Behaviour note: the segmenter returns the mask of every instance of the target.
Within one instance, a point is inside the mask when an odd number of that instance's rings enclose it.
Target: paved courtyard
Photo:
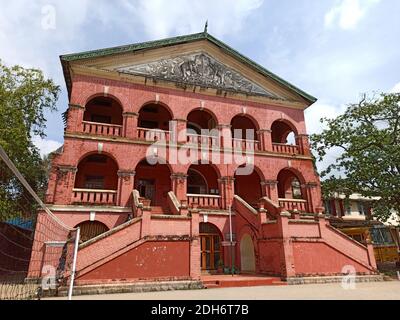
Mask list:
[[[308,300],[312,299],[333,300],[337,299],[348,300],[400,300],[400,281],[390,281],[388,282],[360,283],[355,284],[355,289],[344,290],[340,283],[330,284],[321,284],[286,286],[275,286],[253,287],[211,289],[199,290],[173,291],[159,292],[137,293],[102,295],[80,296],[72,297],[76,300],[261,300],[300,299]],[[60,300],[66,298],[56,298]]]

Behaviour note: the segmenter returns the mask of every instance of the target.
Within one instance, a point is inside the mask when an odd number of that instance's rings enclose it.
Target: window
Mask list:
[[[139,124],[139,128],[140,127],[148,129],[157,129],[158,127],[158,122],[155,121],[141,120]]]
[[[389,229],[387,228],[379,228],[375,227],[370,230],[372,240],[374,244],[393,244],[394,242],[391,234]]]

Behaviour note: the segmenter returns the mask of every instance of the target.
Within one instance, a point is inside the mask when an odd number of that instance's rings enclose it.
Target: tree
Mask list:
[[[0,61],[0,144],[34,190],[42,196],[47,185],[46,168],[44,161],[40,156],[39,151],[32,141],[33,136],[45,137],[46,120],[44,115],[46,110],[55,111],[60,89],[51,79],[46,79],[40,69],[27,69],[20,66],[7,67]],[[10,217],[19,216],[26,216],[34,211],[34,202],[28,193],[21,185],[4,163],[0,159],[0,221]]]
[[[350,104],[344,114],[334,119],[324,118],[320,120],[328,127],[320,134],[311,135],[311,145],[317,156],[317,160],[322,161],[329,148],[340,148],[342,152],[337,158],[335,163],[331,164],[321,173],[321,177],[326,179],[323,183],[325,196],[335,191],[346,194],[357,193],[367,197],[381,197],[373,205],[374,215],[385,222],[391,215],[391,211],[400,212],[400,93],[384,93],[370,97],[365,94],[358,104]]]

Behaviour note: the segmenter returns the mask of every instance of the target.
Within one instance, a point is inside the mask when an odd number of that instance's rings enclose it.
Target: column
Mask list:
[[[260,129],[257,133],[259,137],[261,145],[260,147],[262,151],[266,151],[271,152],[273,151],[272,143],[272,139],[271,135],[272,131],[268,129]]]
[[[175,194],[177,198],[181,203],[182,205],[187,204],[187,177],[188,177],[186,173],[175,173],[171,175],[172,186],[172,190]]]
[[[300,134],[296,136],[296,143],[299,147],[299,153],[306,156],[311,156],[310,146],[309,141],[309,136],[305,134]]]
[[[226,177],[221,177],[221,179],[219,179],[221,198],[221,203],[222,209],[227,209],[232,206],[234,194],[234,177],[228,176],[224,176]]]
[[[66,123],[66,131],[69,132],[83,132],[83,119],[85,108],[83,106],[75,104],[69,104],[69,106],[66,112],[65,111]]]
[[[199,212],[196,210],[191,210],[191,232],[190,255],[190,277],[193,279],[199,279],[201,274],[201,269],[200,258],[201,260],[200,252],[200,248],[199,225]]]
[[[282,241],[281,254],[281,272],[283,277],[294,277],[296,273],[295,274],[295,269],[293,252],[293,248],[290,236],[289,227],[289,221],[290,215],[281,214],[278,218],[278,222],[279,228],[281,232]]]
[[[315,200],[317,196],[316,193],[316,189],[318,184],[314,182],[308,182],[310,183],[306,183],[304,187],[305,193],[305,197],[308,203],[307,208],[308,206],[308,212],[311,213],[316,213],[316,207],[315,209],[314,198]]]
[[[263,196],[265,196],[269,198],[269,199],[277,204],[279,203],[278,190],[278,186],[277,188],[278,182],[279,181],[273,180],[264,180],[266,181],[261,181],[261,184]]]
[[[230,124],[221,124],[217,126],[217,128],[219,131],[219,135],[220,139],[219,144],[220,142],[220,148],[229,149],[230,149],[233,147],[232,140],[233,138]]]
[[[117,205],[120,206],[126,207],[131,206],[131,194],[134,188],[134,181],[135,171],[131,170],[119,170],[118,173],[118,180],[117,201]]]
[[[65,165],[59,165],[57,168],[57,180],[55,189],[54,194],[54,204],[71,204],[72,193],[74,188],[75,176],[77,171],[77,167]]]
[[[183,119],[173,119],[170,124],[170,130],[172,135],[170,140],[176,143],[187,143],[187,134],[186,130],[187,124],[187,120]]]
[[[137,135],[138,119],[139,114],[134,112],[124,112],[123,115],[123,137],[125,137],[131,139],[136,139]]]

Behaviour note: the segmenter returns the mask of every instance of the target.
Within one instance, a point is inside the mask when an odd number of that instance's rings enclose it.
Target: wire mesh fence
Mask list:
[[[37,299],[49,292],[53,293],[57,291],[60,286],[68,286],[72,270],[75,242],[78,231],[67,226],[41,203],[36,194],[32,195],[29,185],[14,172],[13,164],[8,163],[8,158],[4,159],[4,155],[0,153],[0,194],[0,300],[10,300]]]

